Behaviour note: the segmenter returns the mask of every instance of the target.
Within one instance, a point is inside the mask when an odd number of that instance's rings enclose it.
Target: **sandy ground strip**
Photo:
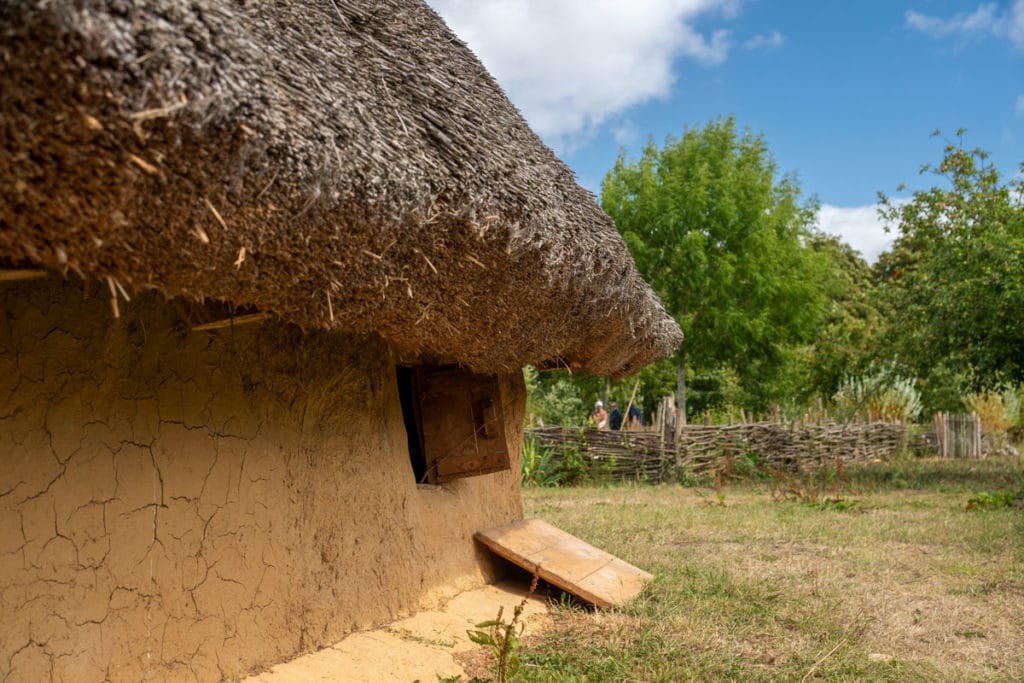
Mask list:
[[[501,605],[507,620],[526,594],[527,586],[520,582],[504,582],[459,594],[439,609],[424,611],[374,630],[354,633],[332,646],[275,666],[271,670],[245,679],[245,683],[305,683],[335,681],[350,683],[367,683],[436,681],[438,676],[448,677],[466,674],[454,655],[482,648],[469,640],[466,631],[482,621],[494,619]],[[524,635],[536,635],[550,623],[547,606],[543,599],[534,596],[527,601],[522,620],[525,625]]]

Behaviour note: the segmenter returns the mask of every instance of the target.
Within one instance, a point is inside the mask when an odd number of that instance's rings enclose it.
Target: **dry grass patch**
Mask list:
[[[819,509],[796,502],[773,502],[766,483],[742,482],[723,488],[724,506],[714,490],[668,486],[526,490],[527,511],[654,573],[657,578],[646,594],[629,608],[612,614],[559,608],[553,629],[526,644],[524,680],[678,681],[693,680],[1024,680],[1024,513],[1009,509],[965,511],[971,493],[1011,485],[1023,475],[1021,463],[1011,459],[978,462],[918,461],[876,466],[851,472],[848,499],[857,504],[846,510]]]

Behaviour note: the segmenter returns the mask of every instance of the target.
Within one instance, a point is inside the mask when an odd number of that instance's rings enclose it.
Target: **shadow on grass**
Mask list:
[[[847,469],[850,484],[855,487],[873,490],[914,490],[950,493],[995,490],[1011,487],[1024,480],[1024,461],[1018,457],[995,457],[979,460],[924,458],[909,458],[865,465],[852,466]]]

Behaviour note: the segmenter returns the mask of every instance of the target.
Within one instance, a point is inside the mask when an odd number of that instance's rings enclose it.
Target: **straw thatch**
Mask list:
[[[531,362],[622,376],[677,348],[682,334],[638,274],[614,226],[561,162],[534,135],[480,63],[427,6],[407,0],[292,2],[41,0],[0,3],[0,253],[10,265],[37,264],[132,287],[248,305],[303,326],[378,333],[402,350],[457,361],[481,371],[511,370]]]

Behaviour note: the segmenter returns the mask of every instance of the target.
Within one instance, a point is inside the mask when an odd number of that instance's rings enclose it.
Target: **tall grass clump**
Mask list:
[[[873,375],[863,376],[850,376],[842,383],[832,399],[838,416],[844,419],[850,419],[860,415],[866,415],[871,421],[913,421],[921,414],[922,406],[920,394],[916,388],[914,379],[891,375],[886,372],[878,372]]]
[[[1021,427],[1022,387],[1003,387],[968,394],[963,400],[967,410],[978,415],[989,447],[999,450],[1005,447],[1012,429]]]
[[[521,454],[521,481],[524,486],[551,487],[581,485],[591,481],[591,472],[587,461],[576,446],[568,444],[556,449],[543,445],[537,440],[528,436],[524,438]]]

